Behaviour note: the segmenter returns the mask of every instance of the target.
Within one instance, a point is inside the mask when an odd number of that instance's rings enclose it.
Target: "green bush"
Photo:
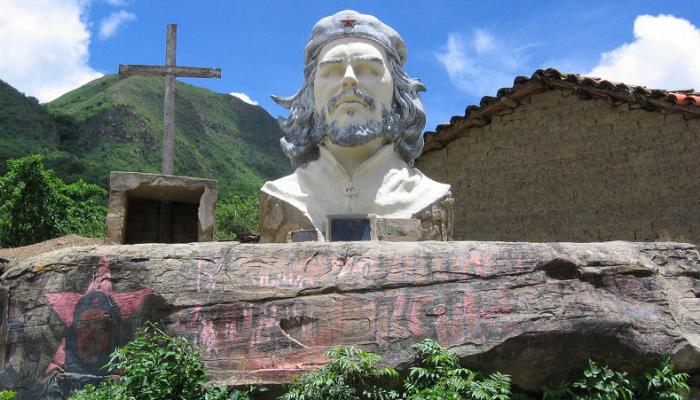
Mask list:
[[[15,398],[16,396],[16,392],[7,390],[0,390],[0,400],[10,400]]]
[[[458,357],[441,346],[433,340],[427,339],[411,347],[417,351],[414,367],[411,367],[409,375],[404,383],[405,393],[404,398],[408,400],[460,400],[464,399],[485,400],[507,400],[511,398],[510,383],[510,376],[499,373],[495,373],[483,379],[478,379],[478,373],[465,368],[461,368]]]
[[[103,204],[107,191],[99,186],[82,181],[66,184],[50,170],[45,169],[42,157],[37,154],[8,161],[8,172],[0,178],[0,246],[17,246],[28,245],[70,233],[74,233],[85,236],[100,236],[104,234],[105,226],[104,220],[107,209]]]
[[[387,390],[380,387],[378,382],[383,378],[396,378],[399,374],[392,368],[379,368],[375,365],[381,361],[380,356],[353,347],[332,349],[324,354],[331,359],[329,363],[314,372],[303,375],[289,386],[287,393],[281,396],[279,400],[310,400],[314,399],[335,400],[376,400],[399,399],[398,393],[392,390]]]
[[[657,369],[646,373],[637,381],[629,377],[627,373],[614,371],[605,366],[600,366],[593,361],[589,360],[588,368],[583,372],[583,376],[573,382],[544,388],[543,400],[675,400],[687,399],[689,395],[689,389],[687,384],[688,374],[674,373],[672,364],[669,359],[665,358]]]
[[[515,400],[519,395],[511,392],[510,377],[499,372],[480,379],[478,373],[460,366],[458,357],[429,338],[411,347],[416,351],[415,360],[403,385],[403,393],[385,387],[397,385],[398,372],[391,368],[380,368],[381,357],[354,347],[333,349],[325,353],[330,362],[316,371],[303,375],[287,386],[287,392],[277,400]],[[71,400],[251,400],[256,392],[254,386],[242,391],[213,386],[207,377],[198,350],[190,346],[184,338],[171,337],[150,322],[140,329],[135,340],[113,352],[106,369],[122,376],[104,380],[99,386],[89,385],[71,396]],[[631,379],[627,373],[614,371],[591,361],[581,377],[575,381],[544,389],[543,400],[685,400],[689,397],[688,374],[674,373],[672,363],[667,358],[654,370],[646,373],[638,380]],[[0,400],[14,398],[14,392],[9,392],[11,397],[2,397],[5,392],[0,391]]]
[[[244,235],[258,232],[258,222],[259,210],[258,208],[259,196],[257,193],[240,196],[238,195],[231,195],[224,200],[220,200],[217,204],[215,228],[215,234],[218,239],[231,240]]]
[[[641,399],[646,400],[681,400],[689,398],[689,387],[687,383],[689,375],[684,373],[674,373],[672,364],[669,357],[665,357],[662,361],[659,367],[652,371],[645,373],[642,378],[639,387],[639,394]]]
[[[249,400],[254,390],[242,391],[213,387],[206,376],[198,350],[189,345],[185,338],[170,336],[148,321],[139,331],[135,340],[114,351],[106,367],[109,371],[122,374],[116,379],[107,379],[97,386],[89,385],[71,396],[70,400],[101,400],[105,399],[128,400]]]

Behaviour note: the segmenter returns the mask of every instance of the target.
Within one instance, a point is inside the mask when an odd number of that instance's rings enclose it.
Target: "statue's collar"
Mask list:
[[[376,151],[357,168],[354,174],[350,174],[336,158],[334,154],[322,145],[319,146],[320,155],[317,161],[321,163],[324,168],[331,168],[335,170],[338,175],[342,177],[348,182],[352,182],[360,178],[373,174],[374,171],[386,171],[391,168],[403,168],[408,166],[395,152],[393,142],[383,146]]]

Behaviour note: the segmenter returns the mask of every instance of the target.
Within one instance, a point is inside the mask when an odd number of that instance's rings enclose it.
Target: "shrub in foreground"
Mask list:
[[[16,396],[16,392],[7,390],[0,390],[0,400],[10,400],[15,398]]]
[[[329,363],[314,372],[303,375],[289,386],[287,393],[280,397],[280,400],[308,400],[313,399],[336,400],[386,400],[399,398],[398,393],[392,390],[383,389],[379,385],[379,381],[384,378],[397,378],[398,374],[393,368],[380,368],[375,365],[381,361],[381,357],[354,347],[333,349],[324,354],[331,359]]]
[[[236,400],[249,400],[253,389],[247,391],[231,390],[221,387],[213,387],[206,376],[199,352],[183,338],[170,336],[148,321],[139,331],[136,339],[113,352],[110,360],[106,367],[108,371],[115,373],[119,372],[120,376],[110,379],[106,379],[97,386],[89,385],[71,396],[71,400],[102,400],[106,399],[123,400]]]
[[[544,388],[543,400],[683,400],[689,397],[689,388],[687,384],[688,375],[683,373],[674,373],[672,364],[669,358],[665,358],[655,370],[646,373],[638,379],[631,378],[626,372],[620,372],[612,370],[606,366],[600,366],[593,361],[589,360],[589,364],[583,375],[573,382],[565,383],[556,386]]]
[[[426,339],[412,347],[417,353],[414,367],[410,367],[410,373],[404,384],[405,392],[405,399],[410,400],[501,400],[507,400],[511,399],[510,376],[498,372],[479,380],[478,373],[465,368],[461,368],[458,357],[441,346],[433,340]]]
[[[477,372],[461,367],[457,356],[429,338],[411,347],[416,351],[415,360],[405,380],[401,391],[385,388],[399,386],[398,374],[393,368],[380,368],[381,356],[353,347],[332,349],[325,354],[330,361],[318,370],[301,376],[287,387],[287,391],[278,400],[514,400],[521,397],[511,392],[510,377],[498,372],[482,378]],[[120,375],[104,381],[98,386],[89,385],[72,395],[71,400],[252,400],[255,391],[252,387],[243,391],[213,386],[207,377],[198,350],[189,345],[185,338],[171,337],[150,322],[140,329],[135,340],[113,352],[106,369]],[[543,400],[683,400],[689,397],[688,374],[674,373],[671,361],[667,358],[661,362],[660,366],[637,379],[590,361],[582,376],[571,382],[544,388]],[[0,391],[0,400],[13,398],[13,392],[2,398],[4,392]]]

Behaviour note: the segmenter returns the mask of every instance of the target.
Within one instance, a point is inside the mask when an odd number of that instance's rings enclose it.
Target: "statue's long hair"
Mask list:
[[[393,142],[397,152],[403,160],[410,164],[420,155],[424,144],[423,131],[426,122],[425,113],[419,93],[427,89],[419,79],[409,77],[404,71],[398,57],[391,51],[386,51],[390,70],[394,81],[394,91],[391,111],[383,117],[384,127],[383,135]],[[318,145],[323,141],[323,133],[315,122],[320,116],[315,114],[313,83],[317,66],[318,53],[309,60],[304,70],[305,82],[296,94],[288,98],[272,97],[277,103],[290,110],[290,115],[287,119],[279,118],[280,126],[284,133],[284,137],[280,139],[282,150],[290,160],[294,169],[318,158],[319,154]]]

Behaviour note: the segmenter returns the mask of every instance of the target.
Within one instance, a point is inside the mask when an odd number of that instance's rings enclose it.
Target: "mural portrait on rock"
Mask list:
[[[142,305],[147,295],[153,292],[149,287],[137,291],[118,293],[113,290],[109,257],[103,256],[99,261],[93,279],[85,293],[62,292],[58,293],[47,293],[43,295],[66,326],[65,334],[46,371],[48,373],[57,368],[70,372],[98,375],[104,375],[108,373],[103,367],[109,360],[110,355],[120,344],[120,328],[123,316],[129,315]]]

